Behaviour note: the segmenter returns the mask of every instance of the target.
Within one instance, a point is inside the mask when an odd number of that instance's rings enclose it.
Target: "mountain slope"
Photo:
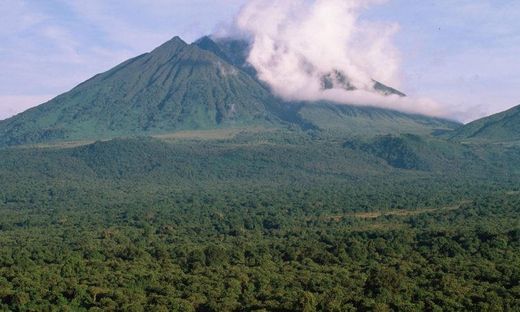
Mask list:
[[[520,140],[520,105],[506,111],[487,117],[472,122],[458,129],[451,136],[452,139],[462,141],[481,141],[504,142]]]
[[[273,105],[274,100],[267,90],[249,76],[215,55],[201,49],[194,45],[188,45],[177,37],[150,52],[129,60],[106,72],[94,77],[71,90],[42,105],[0,123],[0,145],[9,145],[47,141],[110,137],[126,135],[168,132],[181,129],[202,129],[257,124],[278,124],[278,119],[267,106]]]
[[[291,124],[304,129],[332,130],[347,135],[363,135],[367,136],[394,133],[429,134],[438,129],[454,129],[460,125],[450,121],[378,108],[343,105],[327,102],[297,103],[286,103],[272,95],[267,87],[257,80],[253,68],[247,65],[247,42],[229,39],[223,39],[216,42],[206,36],[191,45],[176,37],[150,52],[131,59],[102,74],[97,75],[74,88],[50,101],[11,118],[0,122],[0,147],[28,144],[53,142],[95,140],[140,135],[149,135],[170,133],[182,130],[202,130],[207,129],[261,127],[286,127]],[[405,95],[396,90],[379,84],[379,89],[382,93]]]

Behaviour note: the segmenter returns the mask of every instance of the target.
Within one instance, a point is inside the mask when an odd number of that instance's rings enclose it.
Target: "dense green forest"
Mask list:
[[[345,138],[328,132],[273,131],[245,132],[218,139],[139,138],[115,140],[76,146],[19,147],[0,150],[0,310],[25,311],[446,311],[519,311],[520,301],[520,148],[515,145],[467,145],[411,135],[380,136],[372,138]]]

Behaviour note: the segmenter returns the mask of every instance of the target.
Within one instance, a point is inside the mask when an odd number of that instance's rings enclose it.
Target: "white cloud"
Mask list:
[[[277,0],[273,1],[261,0],[251,0],[243,8],[235,21],[239,30],[251,36],[253,41],[252,47],[248,60],[257,70],[260,79],[268,83],[275,93],[287,100],[313,100],[326,99],[348,104],[371,105],[411,112],[439,115],[443,112],[436,103],[431,100],[404,98],[398,96],[384,97],[373,89],[373,79],[394,87],[400,86],[400,54],[393,42],[393,37],[400,27],[395,23],[378,23],[360,19],[360,13],[371,5],[382,3],[382,1],[340,0]],[[347,76],[349,81],[357,90],[348,91],[340,87],[325,91],[322,86],[323,76],[338,69]]]

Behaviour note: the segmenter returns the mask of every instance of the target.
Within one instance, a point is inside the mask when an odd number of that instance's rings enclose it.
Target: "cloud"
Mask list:
[[[251,0],[243,7],[236,20],[236,25],[240,32],[252,37],[252,47],[248,60],[258,72],[259,78],[268,83],[275,93],[287,100],[330,100],[348,104],[371,105],[397,109],[410,112],[439,115],[443,112],[436,103],[430,100],[403,98],[396,96],[384,97],[374,89],[374,80],[395,87],[400,86],[400,53],[393,43],[393,38],[400,26],[395,23],[379,23],[361,19],[360,15],[363,10],[384,1],[340,0],[277,0],[273,1],[261,0]],[[339,86],[329,90],[323,89],[323,76],[336,71],[342,73],[347,77],[349,85],[357,90],[348,90]]]

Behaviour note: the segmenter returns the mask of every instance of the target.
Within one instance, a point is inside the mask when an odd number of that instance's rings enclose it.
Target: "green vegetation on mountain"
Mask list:
[[[499,142],[520,141],[520,106],[517,106],[506,111],[487,117],[474,121],[458,129],[451,136],[452,139],[460,141],[481,142]]]

